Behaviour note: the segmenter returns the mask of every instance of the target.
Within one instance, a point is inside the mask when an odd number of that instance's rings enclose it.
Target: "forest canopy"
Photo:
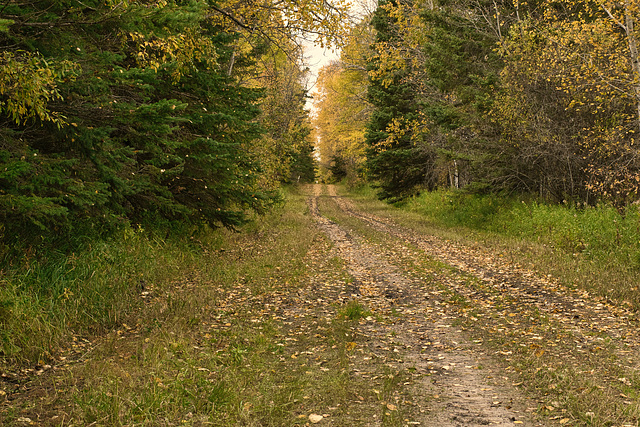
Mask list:
[[[640,180],[636,135],[640,129],[640,70],[637,41],[638,2],[544,0],[531,3],[454,0],[381,0],[361,22],[352,25],[348,2],[319,0],[264,2],[242,0],[136,1],[53,1],[15,0],[5,2],[0,10],[0,214],[4,244],[45,242],[52,237],[106,232],[132,224],[202,225],[237,227],[246,221],[248,212],[264,212],[279,201],[279,184],[315,180],[314,146],[317,142],[323,179],[374,182],[381,198],[396,202],[425,190],[448,187],[480,191],[528,192],[549,200],[594,204],[604,200],[621,209],[638,199]],[[320,73],[314,125],[306,109],[309,74],[301,42],[340,46],[342,57]]]
[[[603,201],[622,209],[639,198],[640,168],[636,137],[640,124],[640,72],[636,22],[640,15],[638,1],[619,2],[580,0],[548,0],[529,2],[406,0],[380,0],[376,9],[360,24],[371,32],[371,36],[348,38],[342,59],[322,72],[317,127],[321,128],[321,145],[325,175],[375,181],[381,198],[394,201],[434,188],[465,188],[472,191],[502,191],[531,193],[549,201],[593,204]],[[350,142],[340,127],[350,124],[365,136]],[[354,108],[368,113],[365,121],[355,121]],[[353,88],[361,88],[358,97],[353,96]],[[365,64],[354,72],[353,63]]]

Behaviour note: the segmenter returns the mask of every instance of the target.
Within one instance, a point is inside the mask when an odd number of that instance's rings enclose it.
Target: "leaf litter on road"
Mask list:
[[[552,277],[526,269],[502,254],[472,243],[467,245],[416,232],[388,218],[383,218],[358,210],[352,202],[335,195],[334,189],[332,199],[346,215],[343,222],[382,241],[389,247],[412,247],[409,251],[395,251],[394,262],[412,276],[427,276],[440,283],[443,295],[448,295],[440,305],[445,306],[464,330],[473,336],[498,358],[504,372],[515,376],[517,384],[538,400],[538,412],[549,420],[567,425],[637,425],[639,418],[638,401],[624,398],[629,394],[637,396],[638,341],[637,314],[629,310],[627,305],[592,296],[584,290],[567,288]],[[549,412],[548,407],[554,407],[554,413]],[[620,381],[621,376],[629,381]]]
[[[455,317],[444,312],[445,304],[440,304],[442,289],[425,284],[424,280],[408,275],[388,261],[400,252],[407,253],[412,251],[406,246],[384,250],[368,244],[351,229],[347,230],[321,215],[321,208],[340,199],[334,195],[320,199],[320,187],[315,187],[309,206],[320,226],[335,244],[340,256],[347,261],[349,273],[354,277],[354,282],[360,284],[358,295],[367,308],[381,318],[380,322],[360,322],[359,331],[364,335],[377,362],[386,364],[392,372],[403,373],[408,380],[403,383],[403,389],[409,392],[403,401],[387,404],[396,409],[396,403],[401,403],[409,421],[427,425],[512,425],[517,421],[535,425],[517,405],[522,403],[512,397],[519,394],[510,384],[491,374],[489,369],[473,369],[488,364],[486,356],[479,352],[470,351],[465,338],[454,324]]]

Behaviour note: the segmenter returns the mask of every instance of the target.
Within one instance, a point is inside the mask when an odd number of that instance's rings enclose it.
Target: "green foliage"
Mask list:
[[[63,256],[58,252],[50,252],[37,258],[31,253],[13,265],[5,266],[0,295],[0,360],[7,362],[19,362],[45,360],[57,352],[60,345],[69,340],[72,334],[94,333],[112,327],[141,306],[140,294],[145,283],[153,283],[167,275],[180,263],[184,263],[191,255],[189,248],[178,240],[165,244],[149,238],[141,231],[127,230],[107,242],[83,247],[82,253]]]
[[[8,32],[0,33],[0,46],[4,46],[0,84],[0,212],[4,227],[4,241],[11,245],[23,240],[35,245],[54,237],[89,231],[95,234],[127,224],[153,220],[235,227],[245,222],[247,211],[263,212],[277,200],[277,193],[265,191],[259,185],[262,171],[259,161],[246,150],[260,138],[264,131],[256,122],[262,90],[243,87],[228,71],[228,63],[242,64],[242,57],[232,51],[238,35],[211,24],[206,17],[206,5],[201,2],[159,4],[150,8],[137,2],[113,4],[98,3],[82,8],[63,2],[44,3],[12,2],[3,11],[15,21]],[[47,31],[33,31],[42,26]]]
[[[421,15],[430,30],[423,46],[426,73],[431,84],[444,94],[457,94],[456,103],[449,103],[449,107],[464,112],[464,107],[477,101],[478,97],[491,88],[491,82],[497,79],[496,73],[499,62],[494,50],[497,39],[488,33],[479,31],[470,24],[469,17],[474,11],[442,7],[437,9],[425,10]]]
[[[486,115],[494,100],[496,90],[499,86],[499,74],[502,63],[494,50],[499,37],[488,28],[483,28],[476,25],[478,17],[486,14],[487,3],[461,4],[454,2],[443,2],[442,6],[424,10],[420,15],[428,30],[421,45],[424,58],[424,76],[431,88],[421,102],[421,107],[429,122],[429,131],[427,136],[437,148],[437,186],[442,187],[462,188],[472,185],[477,187],[493,178],[487,174],[492,170],[485,166],[492,155],[485,142],[494,131],[487,125]]]
[[[481,195],[476,195],[463,191],[441,190],[435,192],[424,194],[410,201],[408,205],[429,217],[450,227],[461,226],[477,229],[496,229],[495,223],[500,222],[500,214],[507,210],[513,203],[511,198],[493,194]]]
[[[368,99],[374,107],[365,136],[368,147],[367,154],[367,170],[380,187],[380,198],[396,201],[412,195],[424,188],[433,188],[435,181],[434,172],[435,152],[421,137],[419,130],[422,117],[413,84],[409,78],[411,69],[405,68],[389,67],[384,50],[389,44],[400,43],[398,20],[392,12],[395,2],[384,2],[379,4],[371,22],[376,32],[376,46],[374,55],[369,59],[368,70],[371,77],[368,89]]]
[[[56,244],[59,250],[23,253],[23,258],[14,257],[3,266],[3,274],[0,280],[0,365],[33,364],[54,357],[77,336],[96,336],[137,319],[149,330],[155,329],[170,315],[177,322],[193,322],[194,313],[187,314],[192,308],[180,298],[182,286],[195,280],[209,296],[198,301],[212,301],[220,287],[235,287],[240,277],[252,277],[256,292],[269,292],[273,286],[281,286],[284,276],[293,283],[297,277],[306,274],[304,258],[307,249],[314,239],[309,239],[312,224],[304,213],[306,206],[304,197],[289,190],[287,208],[280,208],[268,214],[259,222],[252,223],[250,233],[236,233],[222,228],[214,229],[206,227],[198,229],[184,224],[168,235],[164,230],[147,230],[140,227],[124,227],[106,240],[74,242],[77,252],[65,253],[62,245]],[[242,257],[243,249],[257,242],[264,248],[260,257]],[[284,259],[288,260],[287,268],[276,274],[273,267]],[[280,230],[278,244],[266,230]],[[198,298],[188,292],[188,298]],[[173,298],[165,299],[169,293]]]
[[[361,303],[356,300],[350,300],[341,310],[340,315],[345,318],[349,320],[356,320],[356,321],[371,315],[371,312],[364,307]]]
[[[639,233],[640,213],[635,206],[629,207],[623,216],[613,207],[604,205],[590,206],[582,204],[566,205],[555,205],[515,196],[508,196],[492,194],[480,195],[459,191],[438,191],[421,195],[409,202],[407,207],[427,217],[430,221],[450,227],[464,227],[478,231],[495,233],[511,237],[544,243],[558,250],[571,254],[576,254],[605,263],[614,263],[634,269],[640,268],[640,250],[637,243],[640,238]]]
[[[0,32],[6,32],[9,30],[10,24],[11,26],[14,22],[13,20],[0,18]]]
[[[421,190],[445,186],[480,190],[528,192],[554,202],[579,201],[594,205],[601,201],[610,202],[623,212],[625,207],[638,198],[640,178],[635,146],[639,115],[637,37],[633,29],[638,17],[637,7],[624,7],[612,2],[539,2],[523,4],[448,1],[432,2],[392,0],[380,2],[371,20],[371,26],[376,33],[367,67],[369,79],[368,98],[373,107],[365,137],[368,150],[366,168],[370,179],[381,188],[380,197],[393,202],[414,195]]]
[[[490,180],[480,164],[487,161],[487,149],[479,135],[493,132],[484,117],[492,104],[501,64],[495,52],[496,36],[478,27],[476,17],[483,14],[483,4],[465,5],[444,3],[438,7],[402,2],[386,2],[379,7],[371,23],[378,32],[377,52],[370,63],[370,76],[369,97],[375,108],[368,128],[367,141],[370,147],[368,154],[368,168],[382,189],[380,196],[391,201],[401,200],[424,189],[430,190],[440,186],[462,187],[474,182]],[[387,50],[396,51],[393,55],[384,54]],[[407,59],[407,52],[412,52],[411,59]]]
[[[316,177],[316,162],[314,158],[314,145],[307,139],[305,139],[305,144],[302,144],[294,155],[292,161],[290,168],[290,178],[292,182],[313,183]]]
[[[432,189],[434,185],[434,179],[433,175],[435,163],[435,153],[427,148],[411,147],[409,148],[399,148],[384,150],[371,157],[368,162],[368,168],[373,176],[377,178],[380,188],[379,197],[394,202],[402,200],[415,194],[421,189]]]
[[[345,161],[342,157],[338,156],[333,156],[331,160],[331,164],[329,168],[331,175],[336,182],[338,182],[343,179],[347,177],[348,173],[347,166]]]

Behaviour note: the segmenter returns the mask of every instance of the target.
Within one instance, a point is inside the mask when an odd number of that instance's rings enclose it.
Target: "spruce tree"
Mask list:
[[[27,236],[38,238],[97,230],[109,230],[122,224],[161,221],[234,227],[245,221],[247,210],[264,211],[277,197],[258,188],[260,165],[246,153],[263,131],[256,121],[261,90],[243,87],[229,72],[231,63],[238,69],[248,62],[230,47],[238,37],[207,17],[206,2],[172,2],[151,7],[138,2],[118,3],[91,1],[81,3],[57,1],[16,1],[3,7],[3,18],[10,18],[11,24],[0,28],[5,67],[0,72],[0,219],[4,225],[5,241]],[[32,84],[20,92],[12,89],[24,74]]]
[[[414,194],[425,188],[432,188],[435,183],[434,176],[435,154],[428,144],[424,144],[414,138],[414,133],[410,126],[403,132],[391,138],[389,130],[394,123],[407,124],[418,121],[420,117],[420,107],[410,77],[410,70],[403,68],[387,70],[384,75],[371,78],[368,90],[368,98],[374,107],[365,137],[368,146],[367,155],[367,168],[372,178],[376,180],[380,189],[379,197],[393,202]],[[394,4],[394,0],[380,1],[371,23],[376,31],[376,44],[385,45],[401,42],[398,32],[397,21],[386,9],[386,4]],[[380,69],[382,58],[378,51],[369,59],[368,70],[375,71]]]

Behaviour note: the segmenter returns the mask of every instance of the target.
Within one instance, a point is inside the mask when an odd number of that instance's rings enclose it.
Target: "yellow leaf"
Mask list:
[[[322,415],[314,414],[310,414],[309,417],[308,416],[310,422],[315,424],[316,423],[320,422],[324,417]]]

